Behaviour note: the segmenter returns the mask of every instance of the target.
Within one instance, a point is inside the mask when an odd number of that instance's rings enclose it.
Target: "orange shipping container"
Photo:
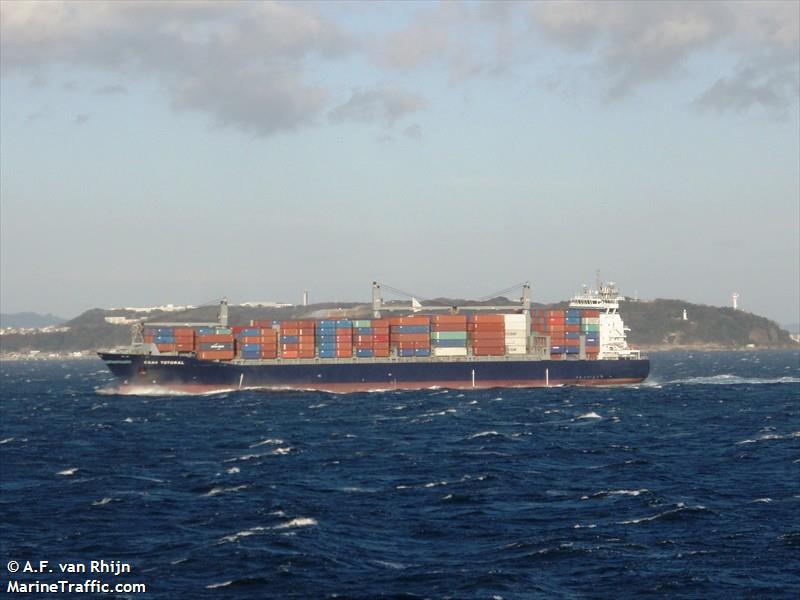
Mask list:
[[[176,344],[157,344],[157,349],[158,347],[159,352],[172,352],[176,351]]]
[[[392,334],[391,338],[392,342],[420,342],[429,341],[430,337],[428,333],[399,333],[395,334]]]
[[[177,343],[176,344],[176,350],[179,352],[190,352],[194,350],[194,344],[191,342],[185,343],[179,342]]]
[[[430,318],[426,316],[406,316],[402,317],[390,317],[388,321],[390,325],[429,325],[430,321]]]
[[[505,319],[504,315],[500,314],[473,314],[470,319],[470,323],[505,323]]]
[[[297,350],[285,350],[280,354],[284,358],[299,358],[299,351]]]
[[[572,324],[568,324],[566,325],[565,326],[565,331],[570,332],[580,332],[580,325]]]
[[[198,358],[201,360],[230,360],[234,358],[234,353],[231,351],[226,351],[202,351],[198,353]]]

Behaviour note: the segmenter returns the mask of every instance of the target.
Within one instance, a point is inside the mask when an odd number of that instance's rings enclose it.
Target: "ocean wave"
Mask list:
[[[275,526],[273,529],[280,530],[301,527],[306,527],[315,526],[319,523],[315,519],[306,517],[299,517],[301,518],[296,518],[284,523]]]
[[[611,496],[638,496],[642,494],[646,494],[651,493],[650,490],[642,488],[644,489],[629,490],[625,489],[617,490],[602,490],[591,495],[592,498],[599,498]],[[582,499],[588,498],[586,495]]]
[[[226,493],[231,493],[240,491],[247,488],[249,485],[238,485],[240,486],[226,487],[214,487],[207,492],[202,495],[208,497],[214,496]]]
[[[154,397],[196,397],[215,396],[219,395],[223,396],[238,390],[235,388],[229,388],[200,392],[195,392],[171,389],[156,385],[150,386],[138,386],[121,388],[113,385],[109,387],[98,388],[94,390],[97,395],[108,396],[131,396]]]
[[[72,468],[65,469],[56,473],[57,475],[64,476],[71,476],[75,474],[79,469],[80,468],[74,467]]]
[[[735,443],[739,445],[756,443],[764,441],[769,441],[791,439],[800,437],[800,431],[787,434],[765,434],[753,439],[746,439]]]
[[[12,437],[11,437],[0,440],[0,445],[3,445],[8,443],[14,440],[16,438]]]
[[[660,520],[666,520],[668,521],[681,519],[703,514],[715,514],[711,510],[702,505],[692,506],[686,506],[682,503],[678,503],[676,508],[659,513],[650,516],[627,520],[618,523],[624,525],[645,523]]]
[[[103,506],[113,501],[113,498],[109,497],[105,497],[100,500],[99,500],[92,502],[92,506]]]
[[[787,376],[776,378],[752,378],[742,377],[731,374],[721,374],[707,377],[693,377],[668,381],[661,385],[756,385],[765,384],[769,385],[774,384],[795,384],[800,383],[800,378]]]
[[[602,419],[603,417],[593,411],[586,413],[575,418],[579,419]]]
[[[277,445],[285,443],[282,439],[274,438],[269,438],[262,440],[250,445],[249,444],[249,448],[253,448],[264,445]]]

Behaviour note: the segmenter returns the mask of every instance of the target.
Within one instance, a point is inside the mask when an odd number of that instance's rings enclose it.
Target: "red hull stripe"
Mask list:
[[[296,391],[319,391],[337,393],[407,390],[416,390],[436,388],[444,388],[458,390],[502,388],[531,388],[546,387],[544,380],[510,380],[487,382],[476,381],[474,387],[471,382],[457,381],[378,383],[373,382],[334,384],[284,385],[244,386],[246,390]],[[236,386],[184,384],[172,384],[174,385],[152,386],[120,385],[115,391],[122,394],[143,394],[158,395],[160,391],[193,394],[221,393],[238,390]],[[572,386],[606,386],[642,383],[643,378],[618,378],[616,379],[550,380],[550,387],[567,385]]]

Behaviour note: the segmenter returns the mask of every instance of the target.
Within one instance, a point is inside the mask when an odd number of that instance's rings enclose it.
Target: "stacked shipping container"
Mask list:
[[[526,327],[526,316],[523,314],[504,314],[504,339],[505,353],[510,355],[517,354],[527,354],[527,340],[529,333]]]
[[[404,317],[393,317],[388,319],[390,327],[390,334],[389,338],[391,348],[395,349],[398,356],[404,357],[419,356],[430,356],[430,318],[426,316],[408,316]]]
[[[431,342],[432,352],[434,356],[467,356],[467,320],[466,316],[458,315],[438,315],[431,318],[430,338]]]
[[[505,355],[505,319],[503,314],[474,314],[469,318],[468,326],[469,340],[473,355],[480,356],[484,356]]]
[[[317,334],[318,352],[320,358],[348,358],[353,356],[353,322],[345,319],[339,320],[328,319],[330,320],[321,320],[317,322]]]
[[[286,358],[314,358],[316,353],[315,344],[315,321],[311,320],[297,320],[293,321],[283,321],[279,323],[281,357]]]

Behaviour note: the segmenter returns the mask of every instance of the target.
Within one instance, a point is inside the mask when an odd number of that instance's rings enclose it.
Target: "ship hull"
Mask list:
[[[141,390],[158,389],[181,392],[202,393],[244,388],[258,388],[280,390],[315,390],[338,393],[400,389],[407,390],[437,387],[457,389],[508,387],[535,387],[563,385],[610,385],[631,384],[643,381],[649,374],[649,360],[536,360],[507,358],[449,361],[433,359],[416,359],[360,360],[330,362],[310,360],[302,361],[267,361],[255,363],[199,360],[191,356],[152,355],[100,352],[100,356],[117,379],[119,392],[136,393]]]

